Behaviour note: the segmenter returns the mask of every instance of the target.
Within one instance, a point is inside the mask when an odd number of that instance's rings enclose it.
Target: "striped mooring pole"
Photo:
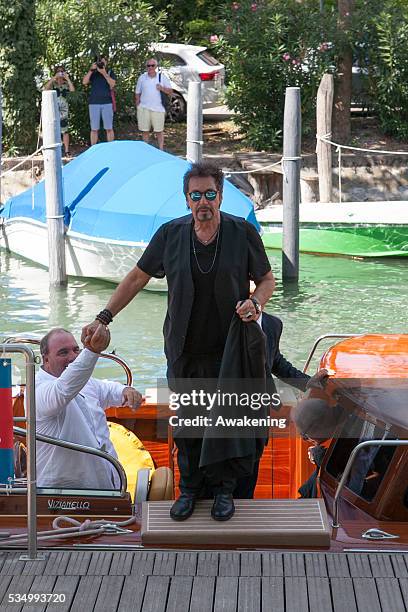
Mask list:
[[[8,484],[10,478],[14,479],[13,437],[13,418],[11,380],[11,359],[0,358],[0,483],[4,484]]]

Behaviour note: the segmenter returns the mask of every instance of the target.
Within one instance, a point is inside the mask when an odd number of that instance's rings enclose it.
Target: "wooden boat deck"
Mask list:
[[[126,551],[90,550],[62,551],[39,551],[47,557],[42,561],[26,562],[19,560],[20,551],[0,551],[0,608],[2,612],[20,610],[36,612],[47,610],[92,612],[129,611],[155,612],[186,611],[259,612],[263,611],[286,612],[355,612],[400,612],[408,610],[408,553],[328,553],[256,552]],[[48,593],[65,595],[65,601],[52,603],[9,603],[9,594]]]

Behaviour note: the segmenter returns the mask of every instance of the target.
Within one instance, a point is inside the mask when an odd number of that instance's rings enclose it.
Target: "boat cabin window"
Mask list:
[[[380,447],[374,446],[362,449],[355,458],[346,486],[352,491],[367,501],[371,501],[374,497],[391,461],[396,447]],[[385,439],[393,437],[384,429],[355,415],[351,415],[346,421],[339,436],[336,441],[326,468],[327,472],[339,481],[352,451],[358,443],[372,439]]]

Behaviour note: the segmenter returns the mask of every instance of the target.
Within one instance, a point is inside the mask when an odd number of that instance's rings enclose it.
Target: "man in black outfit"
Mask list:
[[[153,237],[137,265],[120,284],[95,322],[83,329],[83,339],[91,337],[98,322],[110,323],[113,317],[133,299],[152,277],[162,278],[166,275],[168,286],[168,308],[164,325],[165,353],[167,358],[169,379],[217,379],[220,369],[223,352],[232,318],[236,313],[245,324],[258,320],[262,308],[272,295],[274,288],[274,278],[261,240],[254,226],[243,219],[220,212],[223,190],[223,172],[209,163],[194,164],[184,177],[183,188],[190,214],[162,225]],[[206,474],[199,466],[202,442],[201,438],[188,438],[176,437],[180,475],[180,496],[171,509],[171,517],[175,520],[185,520],[192,514],[197,497],[207,482],[215,494],[212,516],[215,520],[227,520],[235,513],[232,494],[237,480],[222,470],[209,470]],[[256,289],[250,298],[250,280],[255,283]]]

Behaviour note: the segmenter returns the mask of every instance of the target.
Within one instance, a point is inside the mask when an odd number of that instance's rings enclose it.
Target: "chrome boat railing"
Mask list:
[[[339,512],[338,507],[340,494],[344,486],[349,475],[356,456],[360,450],[368,446],[408,446],[408,440],[379,440],[366,440],[356,445],[351,453],[346,465],[343,473],[336,490],[333,503],[333,510],[332,514],[333,518],[331,527],[336,528],[340,527],[338,520],[338,514]]]
[[[36,497],[37,493],[36,476],[36,418],[35,395],[35,356],[32,349],[22,344],[7,344],[0,344],[0,350],[2,355],[9,353],[19,353],[25,355],[26,367],[26,407],[27,429],[28,446],[27,453],[27,513],[28,545],[27,554],[22,557],[23,560],[35,560],[39,558],[37,552],[37,501]]]
[[[303,368],[303,372],[306,373],[311,361],[318,346],[323,340],[331,338],[336,338],[338,339],[356,337],[363,334],[326,334],[318,337],[315,341],[305,363]]]

